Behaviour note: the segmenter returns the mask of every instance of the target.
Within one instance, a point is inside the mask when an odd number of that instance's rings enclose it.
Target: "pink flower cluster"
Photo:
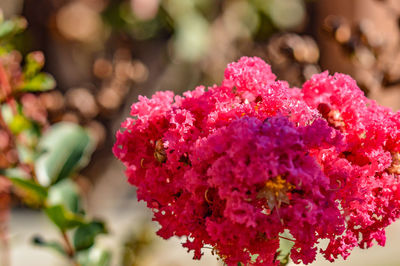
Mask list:
[[[176,97],[172,92],[158,92],[150,99],[142,97],[131,108],[131,117],[123,123],[113,150],[115,155],[125,164],[129,182],[137,187],[138,200],[144,200],[154,213],[154,218],[162,227],[157,233],[164,238],[175,236],[186,237],[185,247],[194,251],[194,258],[199,259],[207,247],[220,256],[226,264],[279,265],[277,258],[280,240],[284,231],[290,232],[290,240],[294,242],[290,257],[296,263],[309,263],[315,260],[316,252],[321,252],[331,262],[340,255],[346,258],[354,247],[371,247],[373,239],[383,246],[385,242],[385,227],[400,216],[400,113],[395,113],[366,98],[351,78],[341,74],[330,76],[326,73],[313,76],[301,89],[290,88],[286,82],[278,81],[268,65],[260,59],[243,57],[238,62],[228,65],[222,85],[208,88],[200,87]],[[318,250],[317,243],[326,238],[329,243],[326,249]]]

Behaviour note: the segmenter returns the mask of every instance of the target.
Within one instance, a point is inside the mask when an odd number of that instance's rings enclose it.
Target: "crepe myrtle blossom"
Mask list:
[[[187,239],[183,246],[194,251],[194,258],[199,259],[208,247],[228,265],[278,265],[279,241],[284,231],[289,232],[293,246],[289,255],[295,263],[312,263],[319,251],[331,262],[340,255],[346,258],[354,247],[370,248],[374,239],[382,246],[385,241],[384,229],[400,215],[400,193],[399,176],[400,172],[399,115],[367,99],[349,76],[338,74],[330,76],[326,72],[312,77],[301,89],[291,88],[283,81],[277,81],[269,66],[259,58],[244,57],[228,66],[221,85],[207,88],[201,86],[178,97],[171,92],[157,92],[150,99],[140,96],[138,102],[132,105],[131,118],[127,118],[117,133],[114,154],[125,164],[128,181],[137,188],[137,200],[144,200],[154,213],[154,219],[161,227],[157,234],[166,239],[175,236]],[[324,250],[316,246],[322,238],[330,242]]]
[[[336,180],[338,184],[337,198],[341,203],[347,223],[345,233],[329,244],[325,252],[326,258],[331,261],[339,255],[346,258],[354,247],[368,248],[372,246],[374,240],[380,245],[385,245],[385,228],[400,216],[400,183],[399,179],[400,169],[400,158],[399,154],[400,144],[400,113],[393,113],[390,109],[380,106],[376,102],[366,98],[351,77],[341,74],[330,76],[325,72],[314,76],[303,85],[302,96],[308,105],[317,109],[330,125],[340,131],[345,140],[346,146],[339,154],[328,152],[321,152],[320,161],[326,175],[331,179],[332,183]]]

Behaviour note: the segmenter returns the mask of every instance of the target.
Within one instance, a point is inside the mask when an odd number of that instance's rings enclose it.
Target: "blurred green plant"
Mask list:
[[[273,33],[279,31],[296,30],[304,24],[306,16],[306,9],[304,0],[249,0],[224,1],[202,0],[187,1],[173,0],[118,0],[111,3],[103,12],[103,19],[113,30],[128,33],[133,39],[140,40],[164,37],[170,38],[174,57],[189,62],[196,62],[209,53],[209,50],[216,49],[210,41],[213,34],[217,34],[220,38],[226,38],[228,42],[233,34],[241,39],[251,35],[253,40],[260,39],[265,40]]]
[[[166,44],[161,47],[167,63],[165,73],[159,78],[162,87],[173,88],[178,92],[199,83],[211,84],[218,82],[223,73],[226,64],[244,55],[262,57],[275,69],[275,62],[280,65],[281,61],[273,62],[268,53],[271,37],[280,35],[288,32],[303,33],[310,18],[307,18],[307,7],[309,0],[222,0],[218,1],[208,0],[193,0],[189,1],[171,0],[117,0],[109,2],[101,12],[104,24],[113,39],[120,38],[123,43],[130,42],[132,47],[139,43]],[[296,62],[292,62],[289,72],[285,66],[277,71],[278,78],[284,78],[294,85],[304,82],[303,65],[299,66]],[[283,51],[289,51],[285,47],[281,47]],[[306,72],[311,72],[309,66]]]
[[[122,255],[122,266],[139,266],[145,264],[146,256],[151,256],[151,249],[154,245],[155,240],[154,237],[154,231],[150,226],[143,221],[136,231],[131,232],[127,237],[124,242],[123,250]]]
[[[27,24],[24,18],[17,18],[10,20],[5,20],[0,15],[0,158],[0,190],[0,196],[14,191],[20,200],[30,207],[42,210],[53,224],[59,229],[62,241],[46,240],[39,236],[34,238],[33,243],[53,250],[69,259],[73,265],[87,266],[92,265],[110,265],[110,252],[96,246],[96,239],[98,235],[107,233],[106,225],[101,221],[88,217],[83,208],[81,191],[74,179],[78,171],[87,165],[94,150],[93,140],[88,132],[77,124],[62,122],[51,125],[47,122],[47,114],[40,101],[33,93],[43,93],[55,87],[55,81],[49,74],[40,72],[44,65],[44,55],[39,52],[32,52],[25,57],[23,67],[21,67],[21,55],[14,50],[10,42],[16,34],[24,30]],[[10,262],[4,259],[0,264],[7,266]],[[0,205],[7,205],[10,201],[0,201]],[[8,210],[9,206],[0,206],[0,210]],[[13,186],[12,191],[7,187],[10,182]]]

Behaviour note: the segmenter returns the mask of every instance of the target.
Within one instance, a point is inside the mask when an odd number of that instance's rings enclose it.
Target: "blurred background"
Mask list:
[[[272,71],[281,79],[287,80],[291,86],[299,86],[313,74],[326,70],[331,73],[340,72],[352,75],[366,95],[395,110],[400,109],[400,1],[396,0],[129,0],[0,0],[0,7],[7,19],[22,15],[28,22],[27,30],[16,37],[13,44],[23,55],[36,50],[43,51],[46,61],[44,70],[54,77],[57,83],[56,89],[39,95],[40,102],[47,110],[49,122],[69,121],[89,128],[96,141],[96,149],[89,164],[76,178],[83,192],[89,215],[103,219],[108,223],[109,234],[102,236],[99,243],[112,252],[112,265],[161,265],[223,265],[209,253],[200,261],[192,261],[191,256],[180,245],[179,239],[163,240],[154,235],[158,225],[151,222],[151,214],[142,203],[136,203],[135,189],[126,183],[123,166],[113,158],[111,150],[115,132],[129,112],[130,105],[141,95],[151,96],[156,90],[172,90],[178,93],[192,89],[198,84],[209,85],[221,82],[226,65],[242,56],[259,56],[272,66]],[[69,265],[58,254],[33,246],[30,240],[39,232],[48,238],[58,238],[56,230],[41,213],[17,203],[11,213],[10,230],[11,266],[38,265]],[[400,223],[388,227],[386,248],[374,247],[369,250],[355,250],[346,261],[338,260],[335,265],[399,265]],[[312,265],[329,265],[320,256]]]

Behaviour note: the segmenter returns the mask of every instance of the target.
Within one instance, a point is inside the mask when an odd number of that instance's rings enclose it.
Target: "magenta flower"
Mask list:
[[[186,237],[185,247],[194,251],[194,258],[199,259],[208,246],[228,264],[278,265],[277,252],[283,231],[290,232],[294,245],[291,250],[291,258],[296,263],[309,263],[315,260],[320,239],[328,239],[330,245],[322,252],[329,261],[340,255],[346,258],[353,247],[370,247],[374,238],[379,244],[384,245],[384,228],[399,216],[399,199],[400,149],[399,116],[367,99],[349,76],[338,74],[333,76],[323,73],[306,82],[302,90],[289,88],[287,82],[277,81],[269,66],[260,59],[244,57],[227,67],[222,85],[208,88],[200,87],[175,97],[172,92],[158,92],[150,99],[142,97],[132,107],[131,116],[121,126],[113,152],[127,167],[128,181],[137,187],[138,200],[144,200],[154,213],[154,218],[162,227],[157,233],[164,238],[175,236]]]
[[[324,169],[325,174],[330,178],[332,183],[338,183],[337,199],[340,203],[347,221],[345,234],[330,243],[324,252],[327,259],[333,261],[339,254],[345,258],[350,254],[350,250],[357,246],[364,248],[371,247],[373,240],[383,246],[385,242],[385,228],[400,216],[400,208],[399,154],[400,143],[399,128],[399,113],[395,114],[387,108],[382,107],[365,97],[351,77],[341,74],[329,76],[326,72],[315,76],[309,81],[304,84],[302,92],[305,101],[311,106],[318,109],[331,126],[339,130],[344,137],[346,146],[340,153],[323,152],[320,161]]]

